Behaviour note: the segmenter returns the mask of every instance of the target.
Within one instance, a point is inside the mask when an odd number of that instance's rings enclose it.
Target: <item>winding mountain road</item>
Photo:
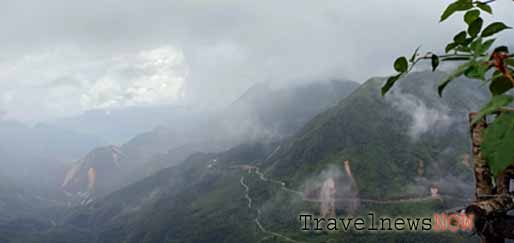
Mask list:
[[[301,243],[306,243],[304,242],[295,240],[289,237],[279,233],[271,231],[265,228],[262,224],[259,219],[261,215],[261,210],[259,209],[255,209],[257,213],[256,217],[255,217],[254,221],[259,229],[261,230],[261,232],[268,235],[260,240],[259,242],[269,239],[273,237],[276,237],[288,242]],[[244,196],[247,200],[248,204],[247,205],[249,209],[253,209],[252,204],[253,201],[249,194],[250,192],[250,188],[245,182],[245,177],[241,176],[240,182],[241,186],[244,188]],[[267,181],[267,182],[271,181],[269,180],[261,173],[259,171],[257,167],[251,167],[252,169],[255,168],[255,173],[260,176],[258,177],[263,181]],[[249,173],[252,173],[252,170],[248,170]],[[281,182],[275,181],[282,184]]]
[[[431,196],[407,198],[395,199],[381,199],[383,200],[375,199],[351,198],[336,198],[335,202],[355,202],[356,200],[361,203],[378,204],[387,204],[410,203],[447,199],[452,199],[467,202],[473,201],[473,199],[461,198],[449,195],[441,195],[435,198]],[[260,242],[264,240],[276,237],[289,242],[304,243],[303,242],[295,240],[282,234],[268,230],[263,226],[259,219],[261,215],[261,211],[257,208],[253,208],[253,200],[250,196],[250,192],[251,188],[245,182],[245,176],[242,174],[240,181],[241,186],[244,188],[244,196],[248,202],[248,208],[256,210],[257,214],[254,220],[259,229],[265,234],[269,235],[261,239]],[[306,198],[303,192],[297,191],[287,187],[285,182],[269,178],[264,175],[257,166],[249,165],[237,165],[230,167],[243,170],[250,174],[255,173],[261,181],[276,184],[284,191],[291,193],[300,197],[305,201],[312,202],[321,202],[321,200],[314,198]]]

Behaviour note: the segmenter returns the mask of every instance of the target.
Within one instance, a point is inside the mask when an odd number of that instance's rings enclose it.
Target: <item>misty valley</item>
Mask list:
[[[432,218],[432,214],[461,206],[472,199],[473,185],[466,114],[485,102],[488,95],[462,85],[473,80],[460,80],[447,91],[452,94],[442,98],[433,97],[435,83],[444,73],[420,72],[409,75],[389,97],[381,98],[378,91],[383,79],[374,77],[361,85],[350,81],[333,81],[295,85],[285,88],[274,89],[264,84],[256,84],[228,106],[216,111],[204,112],[173,107],[164,107],[171,118],[155,129],[137,135],[120,145],[105,145],[93,135],[90,144],[85,143],[79,126],[72,130],[52,124],[29,127],[18,125],[17,138],[24,149],[13,145],[11,138],[2,142],[3,146],[12,146],[9,152],[19,168],[7,159],[2,160],[3,167],[11,170],[3,176],[0,213],[1,241],[6,242],[285,242],[324,242],[328,240],[377,241],[400,239],[404,241],[419,241],[420,236],[411,232],[365,234],[355,231],[322,234],[302,231],[299,215],[306,212],[325,217],[366,215],[371,211],[378,215]],[[450,242],[474,238],[468,235],[427,232],[421,235],[426,239]],[[50,159],[45,160],[39,147],[58,142],[63,143],[44,150]],[[34,130],[48,127],[52,130],[39,133]],[[71,154],[70,146],[76,146],[76,153]],[[478,102],[469,102],[472,96]]]
[[[202,1],[97,1],[47,1],[3,0],[0,9],[0,219],[0,243],[297,243],[380,242],[497,243],[514,242],[514,28],[513,1],[488,0],[394,1],[361,0],[295,1],[248,1],[226,0]]]

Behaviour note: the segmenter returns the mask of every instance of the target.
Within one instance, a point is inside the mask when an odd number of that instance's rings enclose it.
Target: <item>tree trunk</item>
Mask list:
[[[491,178],[491,174],[490,169],[483,155],[481,150],[481,146],[485,129],[487,126],[486,120],[487,119],[483,118],[476,123],[471,125],[472,154],[473,159],[474,163],[474,171],[476,183],[475,186],[476,189],[475,194],[476,199],[479,200],[485,199],[484,195],[493,195],[493,186]],[[470,123],[479,113],[469,113],[469,119]]]
[[[475,215],[475,229],[481,238],[481,243],[504,243],[504,237],[493,234],[495,230],[490,223],[488,215],[496,213],[499,208],[508,203],[503,197],[498,198],[486,199],[494,193],[494,191],[490,169],[481,151],[481,146],[487,124],[486,119],[483,118],[473,125],[471,122],[479,113],[470,113],[469,115],[471,139],[472,143],[472,155],[474,163],[475,185],[475,192],[476,202],[470,206],[466,208],[466,213]],[[509,197],[510,203],[512,203],[512,201]]]
[[[481,238],[481,243],[493,243],[498,242],[503,243],[505,238],[514,239],[514,217],[506,215],[508,211],[514,208],[513,193],[511,193],[510,182],[514,177],[514,163],[506,169],[497,177],[496,188],[494,188],[490,169],[482,153],[481,146],[487,124],[486,118],[483,118],[476,123],[471,125],[472,155],[473,155],[475,179],[476,180],[475,189],[476,202],[466,208],[466,213],[475,215],[475,229]],[[470,123],[479,114],[477,113],[469,113],[469,119]],[[501,109],[496,113],[509,112],[514,112],[512,109]]]

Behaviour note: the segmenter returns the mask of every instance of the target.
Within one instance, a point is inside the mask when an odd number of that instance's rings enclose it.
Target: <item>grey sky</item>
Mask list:
[[[410,54],[421,43],[426,50],[442,46],[462,25],[455,15],[448,24],[438,24],[439,14],[449,1],[438,0],[422,1],[403,0],[387,1],[372,0],[282,1],[202,1],[198,0],[176,1],[125,1],[118,0],[96,1],[1,1],[0,11],[0,71],[0,112],[10,118],[32,121],[76,114],[88,109],[162,103],[189,103],[205,105],[219,105],[230,101],[255,82],[265,81],[280,84],[328,79],[349,79],[361,82],[372,76],[385,75],[391,72],[391,63],[397,55]],[[501,1],[494,6],[496,13],[495,17],[514,27],[513,6],[511,1]],[[507,34],[505,40],[512,39],[513,35]]]

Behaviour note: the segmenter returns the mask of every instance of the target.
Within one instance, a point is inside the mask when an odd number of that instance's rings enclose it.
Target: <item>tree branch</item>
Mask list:
[[[497,1],[495,0],[488,0],[486,1],[478,1],[472,2],[475,4],[487,4]]]

